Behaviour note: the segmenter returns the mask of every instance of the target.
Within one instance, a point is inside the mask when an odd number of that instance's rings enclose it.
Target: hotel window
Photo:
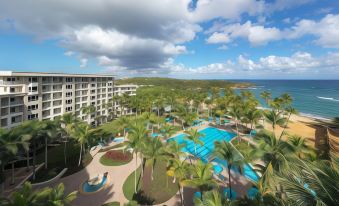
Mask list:
[[[66,89],[72,89],[72,85],[66,85]]]
[[[37,82],[37,80],[38,82],[37,77],[29,77],[29,82]]]
[[[66,107],[66,112],[72,111],[72,107]]]
[[[7,81],[12,82],[16,81],[15,80],[15,77],[9,77],[8,76]]]
[[[15,107],[11,107],[10,109],[10,113],[15,113],[16,111]]]
[[[29,105],[28,107],[28,111],[37,110],[38,109],[38,105]]]
[[[72,96],[72,92],[66,92],[66,97],[71,97]]]
[[[95,87],[96,85],[95,84],[91,84],[91,87]]]
[[[67,100],[65,101],[67,105],[68,104],[72,104],[72,99]]]
[[[12,97],[11,99],[10,97],[10,102],[14,102],[15,100],[16,99]]]
[[[29,92],[37,92],[38,91],[38,87],[36,86],[32,87],[29,87]]]
[[[15,88],[13,87],[11,87],[10,90],[11,93],[14,93],[15,92]]]
[[[66,78],[66,82],[72,82],[74,80],[72,78],[68,77]]]
[[[38,99],[38,96],[36,95],[32,96],[28,96],[28,102],[35,101],[39,100]]]
[[[91,81],[95,81],[95,78],[91,78]]]
[[[30,114],[32,115],[28,115],[28,120],[37,119],[38,118],[38,114]]]

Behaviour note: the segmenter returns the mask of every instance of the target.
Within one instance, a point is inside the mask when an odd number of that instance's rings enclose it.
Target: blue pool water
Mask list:
[[[95,192],[97,191],[105,185],[107,181],[107,177],[103,177],[102,181],[100,181],[102,182],[96,185],[89,185],[87,182],[83,183],[83,191],[86,192]]]
[[[211,154],[214,150],[214,142],[217,141],[222,141],[224,140],[228,142],[234,137],[237,135],[226,131],[211,127],[209,127],[199,131],[204,136],[200,137],[200,138],[203,143],[203,145],[199,145],[199,144],[195,145],[192,141],[188,140],[185,139],[186,134],[181,134],[170,139],[167,141],[175,141],[179,144],[186,144],[186,145],[183,149],[184,152],[188,152],[198,157],[204,161],[208,161],[208,159],[211,155]],[[195,151],[195,146],[196,148],[196,154]]]
[[[237,135],[236,134],[222,130],[213,127],[209,127],[199,131],[203,136],[199,138],[205,144],[201,145],[197,144],[196,146],[192,141],[185,139],[186,134],[180,134],[166,141],[175,141],[179,144],[184,144],[186,145],[183,149],[184,152],[188,152],[199,158],[204,162],[208,162],[214,150],[214,141],[222,141],[224,140],[228,142]],[[257,182],[259,179],[258,175],[255,172],[250,166],[246,164],[243,169],[244,169],[244,176],[252,181]],[[217,165],[227,168],[227,161],[215,158],[214,157],[213,162],[217,163]],[[239,172],[238,168],[232,167],[233,171]],[[214,168],[217,175],[220,169]],[[195,151],[195,146],[196,148],[196,154]]]

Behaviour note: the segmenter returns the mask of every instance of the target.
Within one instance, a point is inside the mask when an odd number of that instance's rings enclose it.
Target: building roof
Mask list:
[[[115,75],[109,74],[81,74],[63,73],[57,73],[39,72],[23,72],[5,71],[0,71],[0,76],[42,76],[51,77],[49,76],[58,77],[115,77]]]

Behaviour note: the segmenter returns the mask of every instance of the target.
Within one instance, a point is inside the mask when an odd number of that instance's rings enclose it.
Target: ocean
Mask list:
[[[237,82],[250,82],[256,85],[248,89],[259,99],[262,106],[267,107],[264,102],[260,97],[260,93],[267,90],[267,91],[271,92],[273,97],[276,97],[283,93],[287,93],[291,95],[293,99],[293,106],[298,110],[301,115],[319,118],[331,119],[334,117],[339,117],[339,80],[230,80]]]

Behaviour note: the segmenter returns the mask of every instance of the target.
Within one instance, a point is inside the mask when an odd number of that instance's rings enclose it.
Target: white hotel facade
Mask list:
[[[0,71],[0,128],[10,128],[18,125],[27,120],[37,119],[39,120],[52,119],[65,113],[69,112],[73,113],[78,117],[91,124],[103,123],[105,119],[97,120],[94,117],[103,116],[108,116],[112,109],[105,106],[111,99],[115,95],[121,95],[124,93],[131,95],[135,95],[137,85],[122,85],[116,86],[114,83],[115,80],[113,75],[85,74],[50,73],[32,72],[22,72]],[[126,108],[123,112],[119,106],[116,104],[113,108],[118,116],[132,113],[131,109]],[[90,115],[83,114],[81,108],[92,105],[96,108],[96,111]]]

